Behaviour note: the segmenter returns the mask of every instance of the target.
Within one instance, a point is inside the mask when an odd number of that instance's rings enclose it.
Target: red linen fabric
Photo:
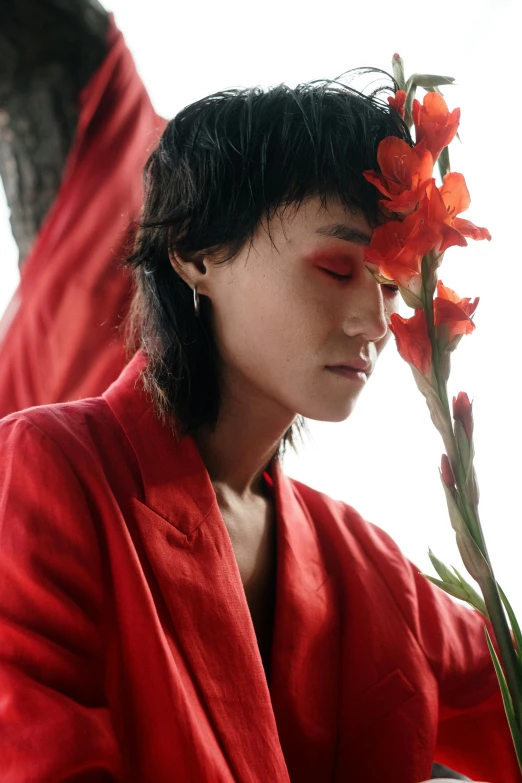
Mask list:
[[[421,576],[385,532],[362,520],[352,508],[284,476],[278,461],[271,466],[277,518],[277,597],[270,683],[266,679],[232,546],[205,466],[191,436],[177,442],[156,418],[138,380],[143,357],[138,355],[103,397],[22,411],[0,421],[0,779],[3,783],[106,782],[313,783],[416,783],[429,778],[433,759],[490,783],[521,783],[480,615],[456,604]]]
[[[131,287],[129,273],[120,269],[128,237],[128,223],[140,210],[142,199],[141,174],[148,152],[155,144],[166,123],[155,113],[122,36],[111,17],[107,54],[103,63],[81,94],[78,127],[59,193],[22,269],[20,284],[0,323],[0,417],[21,408],[100,394],[118,375],[124,365],[123,335],[118,331],[128,307]]]

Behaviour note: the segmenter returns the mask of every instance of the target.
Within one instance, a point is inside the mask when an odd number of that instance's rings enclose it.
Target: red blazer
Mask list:
[[[156,418],[137,380],[143,360],[139,354],[103,397],[22,411],[0,422],[0,780],[4,783],[126,782],[153,783],[325,783],[417,783],[428,778],[434,758],[478,780],[505,783],[521,782],[480,615],[454,602],[423,578],[384,531],[364,521],[353,509],[283,475],[279,462],[271,466],[277,518],[277,597],[271,678],[267,683],[232,546],[205,466],[191,436],[177,442]]]
[[[58,195],[22,268],[20,284],[0,323],[0,417],[22,408],[101,394],[118,375],[125,363],[125,352],[120,328],[131,297],[131,276],[121,268],[129,240],[129,223],[138,213],[142,203],[142,172],[149,150],[155,146],[165,123],[155,112],[121,34],[111,19],[105,60],[81,93],[77,130]]]

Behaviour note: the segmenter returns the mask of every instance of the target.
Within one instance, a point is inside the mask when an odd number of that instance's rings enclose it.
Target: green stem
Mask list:
[[[458,496],[461,502],[461,509],[468,528],[489,566],[492,577],[483,583],[479,583],[499,648],[501,660],[504,667],[518,727],[522,732],[522,680],[517,656],[491,563],[477,509],[473,508],[466,497],[465,486],[466,475],[460,457],[455,477]],[[445,392],[445,398],[441,397],[442,404],[448,400],[446,382],[444,378],[440,378],[437,370],[435,370],[438,388]],[[458,452],[456,440],[453,433],[454,448]],[[451,417],[448,412],[450,428],[453,434]]]
[[[438,395],[446,415],[447,431],[450,435],[454,453],[459,457],[456,465],[452,464],[463,512],[474,540],[489,564],[489,558],[478,514],[469,502],[464,491],[466,476],[465,467],[462,463],[453,429],[453,422],[449,402],[446,380],[440,376],[439,369],[440,350],[436,337],[434,318],[433,297],[434,292],[429,284],[430,267],[435,260],[426,255],[422,262],[422,274],[423,292],[426,313],[427,329],[432,349],[432,364]]]
[[[516,720],[519,730],[522,731],[522,680],[517,656],[514,648],[511,634],[499,593],[497,581],[493,578],[480,586],[499,648],[501,661],[503,665],[513,705]]]
[[[440,376],[439,368],[440,350],[437,342],[434,319],[433,296],[434,292],[430,283],[431,265],[434,260],[426,256],[422,262],[422,280],[428,333],[432,349],[432,365],[439,397],[447,418],[447,429],[451,436],[455,454],[459,455],[456,465],[452,465],[454,470],[457,489],[462,508],[463,515],[469,530],[489,566],[492,577],[480,586],[499,648],[501,660],[504,666],[518,727],[522,730],[522,679],[520,675],[518,658],[513,643],[511,634],[494,575],[477,509],[470,504],[465,492],[466,470],[461,459],[453,428],[452,416],[449,405],[446,379]]]
[[[428,334],[432,349],[432,365],[434,369],[437,386],[438,394],[445,411],[451,422],[451,416],[446,386],[444,380],[439,377],[438,369],[440,356],[439,347],[436,339],[434,319],[433,300],[433,292],[429,283],[430,268],[433,262],[432,258],[425,256],[422,261],[422,281]]]

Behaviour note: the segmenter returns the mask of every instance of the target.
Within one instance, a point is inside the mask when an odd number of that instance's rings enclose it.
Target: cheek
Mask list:
[[[321,336],[328,328],[326,320],[328,313],[321,311],[320,305],[300,290],[299,282],[283,278],[276,279],[261,278],[251,284],[234,287],[232,293],[217,304],[215,311],[214,328],[223,359],[248,372],[249,376],[276,375],[300,372],[310,360],[316,346],[321,344]]]

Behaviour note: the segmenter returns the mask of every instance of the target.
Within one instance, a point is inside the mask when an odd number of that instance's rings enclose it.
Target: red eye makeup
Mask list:
[[[318,251],[310,256],[308,260],[311,265],[316,267],[333,278],[339,279],[350,278],[353,272],[354,258],[336,248],[335,250],[328,250]]]

